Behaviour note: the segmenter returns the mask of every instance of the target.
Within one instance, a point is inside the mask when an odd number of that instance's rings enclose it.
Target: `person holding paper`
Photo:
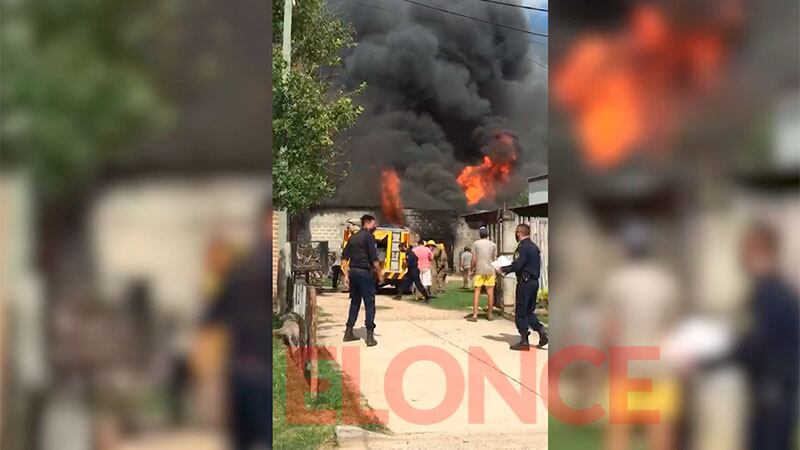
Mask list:
[[[514,272],[517,279],[516,292],[515,322],[521,337],[520,342],[511,346],[512,351],[526,351],[530,349],[528,337],[530,328],[539,334],[538,348],[543,348],[549,341],[547,334],[543,326],[535,314],[536,300],[539,286],[538,281],[541,263],[540,250],[530,239],[530,226],[522,223],[516,226],[515,236],[519,244],[514,254],[514,259],[511,264],[497,269],[503,275]]]
[[[796,442],[798,417],[798,394],[800,390],[800,302],[797,292],[785,278],[780,268],[780,252],[782,248],[780,236],[773,226],[766,223],[753,223],[745,233],[741,246],[742,263],[752,283],[747,310],[751,319],[751,328],[733,345],[728,354],[709,360],[690,363],[691,368],[709,371],[733,363],[741,366],[744,370],[750,395],[747,450],[781,450],[794,448],[792,440]]]

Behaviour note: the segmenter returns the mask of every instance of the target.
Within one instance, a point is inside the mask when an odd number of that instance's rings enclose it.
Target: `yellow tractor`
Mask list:
[[[407,271],[406,255],[399,250],[400,243],[404,243],[410,247],[411,232],[408,228],[393,226],[382,226],[375,229],[374,236],[377,246],[378,257],[383,267],[384,278],[377,283],[379,287],[388,285],[399,286],[406,275]],[[348,226],[344,232],[342,246],[343,251],[350,237],[358,231]],[[349,266],[348,262],[343,260],[341,268],[345,276],[345,283],[349,288],[347,276]]]

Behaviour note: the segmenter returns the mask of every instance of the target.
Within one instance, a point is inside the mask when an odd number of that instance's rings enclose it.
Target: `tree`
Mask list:
[[[518,194],[518,196],[516,200],[516,206],[527,206],[529,203],[529,193],[526,185],[526,189]]]
[[[28,166],[40,191],[45,194],[61,193],[78,186],[95,172],[106,158],[126,145],[139,132],[161,118],[163,110],[144,71],[136,65],[132,49],[148,22],[142,19],[142,1],[122,2],[107,0],[22,1],[18,0],[2,0],[2,86],[0,93],[3,111],[0,127],[4,162]]]
[[[288,68],[277,45],[273,50],[273,200],[276,207],[295,213],[302,211],[334,192],[336,183],[343,175],[344,169],[337,164],[341,152],[336,142],[337,135],[354,124],[362,109],[352,101],[355,94],[332,88],[330,82],[321,76],[321,69],[341,65],[340,50],[353,44],[353,32],[350,26],[334,16],[327,8],[324,0],[304,0],[293,7],[292,46],[292,67]],[[273,0],[273,43],[281,40],[283,17],[283,0]]]

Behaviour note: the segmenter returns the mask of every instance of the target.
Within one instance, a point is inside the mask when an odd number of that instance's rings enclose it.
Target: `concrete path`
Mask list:
[[[349,302],[347,294],[326,293],[318,295],[318,305],[322,312],[318,334],[319,344],[337,348],[337,359],[343,346],[360,348],[360,374],[354,374],[350,368],[344,367],[347,377],[360,377],[360,390],[372,408],[388,411],[388,426],[394,434],[390,437],[367,434],[339,441],[343,448],[409,448],[409,442],[414,441],[413,448],[455,449],[460,448],[547,448],[547,416],[540,386],[542,371],[547,358],[547,351],[534,349],[529,352],[514,352],[509,350],[509,344],[517,339],[516,329],[511,321],[499,319],[488,321],[481,315],[477,323],[466,322],[463,311],[437,310],[425,305],[410,301],[397,301],[386,295],[377,295],[376,333],[377,347],[367,348],[362,340],[343,344],[342,338]],[[449,386],[452,396],[453,414],[432,423],[420,423],[420,414],[405,412],[386,396],[392,385],[402,386],[402,396],[411,408],[428,411],[442,404]],[[481,383],[486,403],[481,414],[481,408],[475,406],[481,388],[470,388],[469,371],[471,366],[474,375],[480,372],[492,373],[498,383],[506,385],[508,403],[488,380]],[[404,352],[413,360],[431,357],[450,361],[454,368],[448,380],[442,368],[434,362],[421,360],[410,364],[404,372],[386,370]],[[529,419],[523,421],[510,406],[510,402],[519,402],[521,410],[528,406]],[[363,307],[355,331],[363,339]],[[535,376],[524,381],[520,372],[523,366]],[[536,405],[532,414],[533,404],[523,403],[520,396],[522,390],[526,390],[527,399]],[[469,417],[470,402],[479,419]]]

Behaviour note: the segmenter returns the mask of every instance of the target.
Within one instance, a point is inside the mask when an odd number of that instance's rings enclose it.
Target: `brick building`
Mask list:
[[[475,239],[477,231],[470,229],[468,224],[461,220],[457,212],[450,210],[424,210],[406,207],[403,211],[404,221],[403,225],[411,229],[415,235],[427,240],[431,239],[437,242],[444,243],[448,253],[450,266],[453,267],[454,251]],[[370,214],[376,216],[380,224],[384,223],[379,207],[370,207],[348,206],[334,207],[326,206],[312,209],[304,218],[293,221],[291,236],[304,235],[312,241],[327,241],[329,249],[334,250],[341,249],[343,234],[347,221],[352,219],[357,220],[364,214]]]

